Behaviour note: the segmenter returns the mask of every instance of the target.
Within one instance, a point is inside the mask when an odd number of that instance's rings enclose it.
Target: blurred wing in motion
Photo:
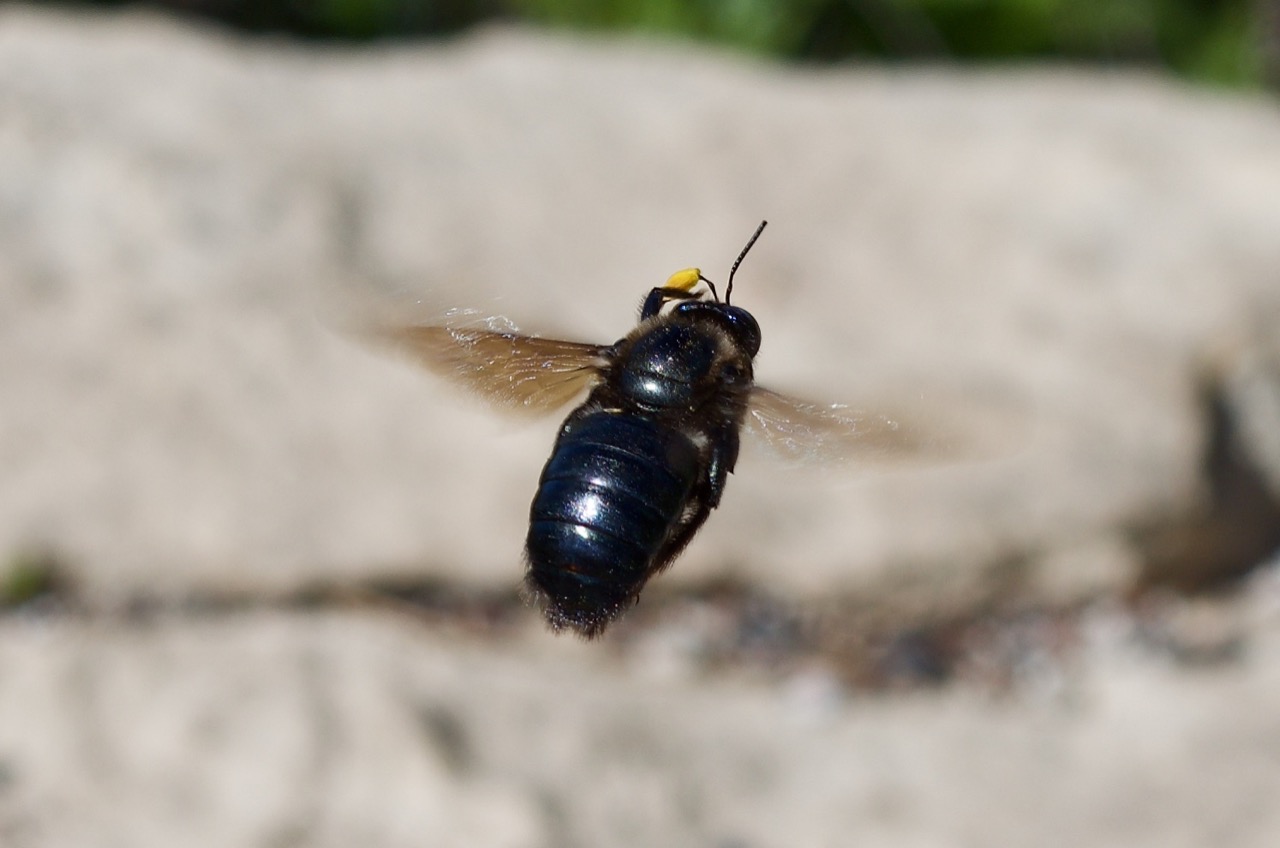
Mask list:
[[[527,336],[511,331],[465,326],[424,326],[382,327],[376,334],[395,345],[433,373],[455,382],[496,406],[536,415],[552,412],[566,405],[597,379],[607,347]]]
[[[856,411],[839,404],[823,405],[805,402],[761,387],[755,387],[752,391],[744,424],[745,431],[785,461],[806,465],[827,466],[855,462],[891,462],[909,459],[927,460],[948,454],[946,448],[913,427],[890,417]]]

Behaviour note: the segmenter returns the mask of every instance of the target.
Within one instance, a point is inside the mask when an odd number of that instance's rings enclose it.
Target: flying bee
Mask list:
[[[754,384],[753,362],[762,344],[760,325],[748,311],[730,303],[735,273],[768,222],[762,222],[732,265],[722,301],[714,284],[695,267],[677,272],[644,298],[637,326],[615,343],[603,346],[529,336],[494,328],[462,325],[392,327],[381,331],[435,372],[456,381],[498,405],[545,413],[560,409],[589,389],[589,395],[564,420],[533,497],[526,546],[526,582],[554,630],[570,629],[591,639],[637,600],[646,581],[672,564],[720,502],[728,476],[735,469],[743,429],[785,455],[820,460],[872,454],[911,454],[920,447],[910,433],[888,418],[854,414],[842,407],[811,405]]]

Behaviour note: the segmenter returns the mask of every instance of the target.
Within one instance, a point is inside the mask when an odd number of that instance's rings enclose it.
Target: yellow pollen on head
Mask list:
[[[670,276],[665,284],[664,288],[674,289],[684,291],[689,291],[699,282],[701,275],[700,268],[688,268],[676,272]]]

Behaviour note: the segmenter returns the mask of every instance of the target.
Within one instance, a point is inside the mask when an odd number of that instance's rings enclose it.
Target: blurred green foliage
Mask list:
[[[356,40],[450,34],[487,19],[525,20],[551,26],[600,31],[627,31],[698,40],[789,60],[830,61],[851,58],[989,61],[1049,57],[1076,61],[1163,66],[1195,80],[1248,86],[1279,82],[1280,0],[152,0],[151,4],[208,16],[251,31],[289,32],[312,38]],[[96,0],[96,5],[123,6],[128,0]]]
[[[0,570],[0,609],[18,607],[46,598],[53,597],[69,590],[69,583],[65,576],[65,569],[53,553],[46,550],[23,550],[13,554]]]

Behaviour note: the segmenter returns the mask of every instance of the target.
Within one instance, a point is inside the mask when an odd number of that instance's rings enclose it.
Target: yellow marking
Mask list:
[[[684,291],[690,291],[699,282],[701,274],[700,269],[696,268],[688,268],[676,272],[669,277],[664,287]]]

